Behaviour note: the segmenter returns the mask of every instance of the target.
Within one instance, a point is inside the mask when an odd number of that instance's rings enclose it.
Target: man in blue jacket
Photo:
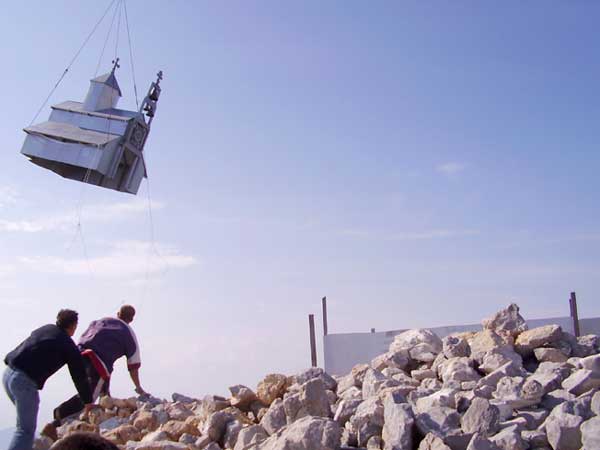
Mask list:
[[[72,310],[64,309],[58,313],[56,323],[43,326],[33,331],[29,337],[5,357],[4,361],[7,366],[3,376],[3,384],[7,394],[17,411],[17,426],[8,450],[32,450],[39,406],[39,390],[43,389],[46,380],[67,363],[70,373],[76,388],[87,410],[91,409],[92,397],[92,392],[86,377],[83,359],[79,350],[71,338],[74,334],[78,323],[78,313]]]

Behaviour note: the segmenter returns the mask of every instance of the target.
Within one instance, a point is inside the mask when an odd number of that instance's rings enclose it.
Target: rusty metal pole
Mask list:
[[[324,336],[328,335],[328,327],[327,306],[327,298],[326,296],[322,298],[322,305],[323,325],[323,332]]]
[[[580,330],[578,316],[577,305],[576,294],[575,292],[571,292],[569,301],[570,307],[570,314],[573,321],[573,327],[575,336],[578,337],[580,336]]]
[[[310,337],[311,357],[311,361],[312,367],[317,367],[317,362],[316,339],[315,332],[314,315],[309,313],[309,327]]]

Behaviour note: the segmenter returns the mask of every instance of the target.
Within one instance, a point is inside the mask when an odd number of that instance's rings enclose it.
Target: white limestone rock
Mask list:
[[[581,430],[582,418],[571,414],[560,412],[549,416],[545,423],[545,427],[549,443],[554,450],[579,450],[581,447]]]
[[[463,336],[455,335],[450,335],[445,337],[444,337],[442,341],[443,345],[443,355],[448,359],[456,357],[469,357],[471,352],[470,347],[467,340]]]
[[[453,409],[446,407],[434,407],[425,412],[419,412],[416,416],[416,424],[419,431],[422,435],[426,435],[428,433],[433,433],[439,436],[445,436],[461,434],[460,423],[461,415]]]
[[[499,428],[500,414],[499,409],[495,406],[490,404],[488,400],[478,397],[473,399],[469,407],[461,419],[461,427],[464,433],[477,433],[483,436],[490,436],[495,434]]]
[[[441,438],[432,433],[428,433],[424,438],[419,445],[418,450],[453,450],[448,446],[447,446]]]
[[[527,325],[523,317],[519,313],[519,306],[513,303],[506,308],[497,312],[491,317],[482,321],[483,328],[494,332],[501,335],[506,335],[514,338],[528,329]]]
[[[600,372],[595,372],[591,370],[581,369],[576,371],[562,383],[562,388],[575,395],[580,395],[593,389],[600,388]]]
[[[429,347],[432,353],[438,354],[442,351],[443,347],[442,341],[436,334],[429,330],[425,329],[412,329],[404,332],[396,336],[389,349],[390,352],[396,352],[404,350],[410,350],[421,344],[427,344]]]
[[[568,356],[562,351],[558,349],[549,347],[541,347],[534,349],[535,358],[540,362],[555,362],[559,363],[568,361]]]
[[[516,426],[512,426],[504,429],[489,439],[502,450],[528,450],[528,444],[523,440],[519,431]]]
[[[266,440],[259,447],[260,450],[339,450],[342,431],[337,423],[329,419],[314,417],[305,417],[300,419]],[[236,450],[242,450],[242,448]]]
[[[584,422],[581,426],[581,438],[584,450],[600,449],[600,417],[594,417]]]
[[[384,414],[384,423],[382,433],[382,437],[384,445],[383,450],[412,450],[413,446],[413,438],[415,419],[411,407],[406,403],[397,403],[398,398],[393,395],[388,395],[385,399],[383,404]]]
[[[522,332],[517,338],[515,342],[515,351],[523,356],[532,354],[534,349],[546,345],[554,343],[560,340],[563,334],[561,326],[555,325],[546,325]]]

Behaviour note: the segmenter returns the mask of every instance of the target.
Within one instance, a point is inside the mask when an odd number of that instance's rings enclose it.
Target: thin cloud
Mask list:
[[[54,231],[65,231],[73,229],[77,222],[78,216],[74,210],[70,212],[64,212],[54,215],[25,220],[12,220],[0,219],[0,232],[13,232],[34,233]],[[128,218],[147,211],[148,205],[146,201],[140,199],[136,199],[132,201],[109,204],[103,204],[89,205],[82,209],[81,216],[82,221],[87,222],[101,222],[103,223],[115,221],[124,220]],[[153,202],[152,207],[155,210],[163,208],[163,204],[159,202]]]
[[[457,162],[447,162],[436,166],[436,171],[440,173],[449,177],[455,176],[463,172],[466,168],[466,164]]]
[[[472,229],[460,230],[438,229],[429,230],[414,232],[384,233],[368,230],[347,229],[342,231],[342,235],[359,238],[376,239],[391,241],[414,241],[440,239],[450,239],[478,235],[480,231]]]
[[[14,188],[7,186],[0,186],[0,208],[4,207],[8,205],[16,204],[18,197],[18,192]]]
[[[45,273],[60,274],[75,276],[92,275],[103,278],[122,278],[127,279],[136,278],[163,272],[168,269],[183,269],[198,264],[198,260],[193,256],[184,254],[175,247],[163,244],[154,245],[150,242],[140,241],[123,241],[113,244],[106,255],[88,258],[69,258],[42,256],[30,257],[21,257],[18,262],[29,270]]]
[[[14,273],[15,269],[14,265],[10,264],[0,264],[0,278],[6,277]]]

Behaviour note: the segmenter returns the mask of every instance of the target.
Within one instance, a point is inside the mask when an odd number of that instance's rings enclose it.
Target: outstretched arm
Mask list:
[[[143,389],[141,386],[139,376],[139,367],[129,367],[129,372],[131,379],[133,382],[135,386],[135,392],[140,395],[144,395],[147,394]]]

